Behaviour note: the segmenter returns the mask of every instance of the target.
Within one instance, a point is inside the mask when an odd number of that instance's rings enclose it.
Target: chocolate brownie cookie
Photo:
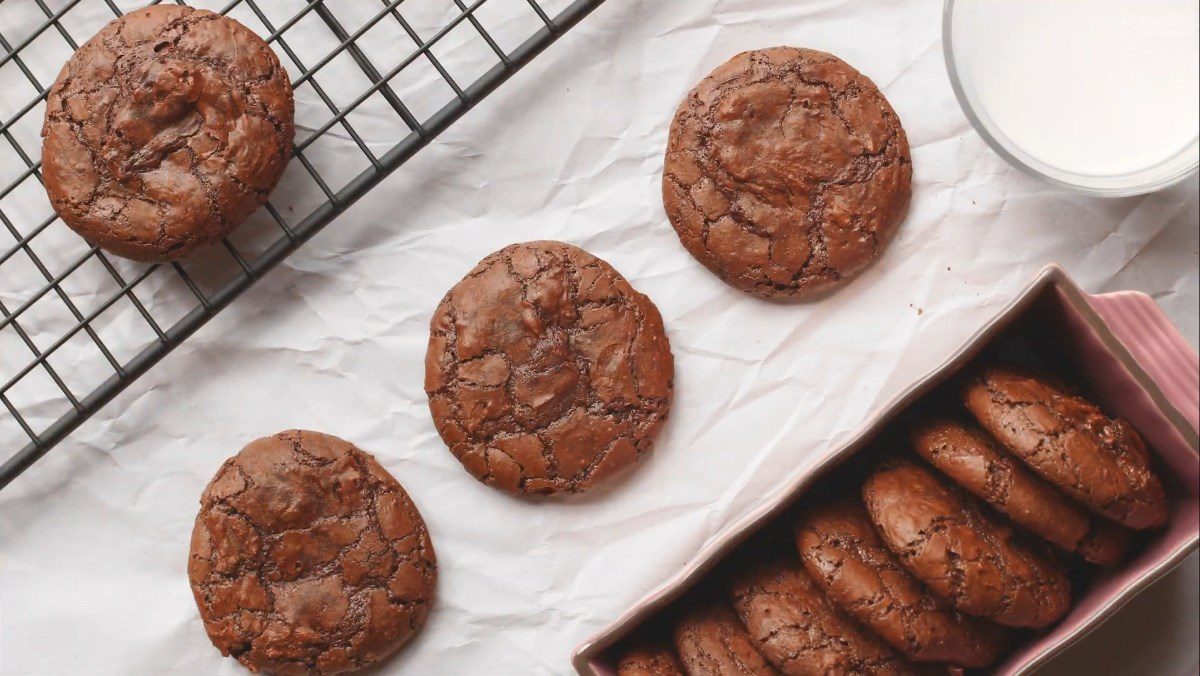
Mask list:
[[[670,648],[654,643],[644,642],[633,645],[623,652],[618,661],[618,676],[683,676],[683,671],[678,659]]]
[[[684,669],[689,676],[768,676],[779,673],[767,663],[732,610],[724,604],[710,602],[693,606],[686,611],[676,624],[674,630],[674,643]]]
[[[797,548],[806,570],[831,602],[912,660],[923,662],[946,662],[969,668],[981,668],[991,664],[1005,647],[1007,633],[995,624],[966,616],[947,606],[922,586],[900,563],[879,539],[862,504],[856,500],[845,500],[820,506],[805,513],[796,524]]]
[[[218,240],[262,205],[285,169],[293,138],[293,95],[288,76],[267,44],[242,24],[212,12],[166,3],[141,9],[114,20],[75,52],[50,90],[47,99],[42,156],[45,186],[53,207],[66,224],[90,242],[120,256],[143,261],[175,260]]]
[[[1168,515],[1163,488],[1150,466],[1148,453],[1141,437],[1126,420],[1105,415],[1097,406],[1048,379],[1021,370],[1006,368],[989,368],[969,383],[964,392],[965,404],[982,426],[1035,472],[1093,510],[1126,526],[1139,529],[1159,527],[1166,523]]]
[[[916,452],[952,480],[1028,530],[1067,551],[1076,553],[1089,562],[1109,566],[1119,561],[1130,539],[1130,531],[1106,519],[1092,514],[1040,479],[1009,454],[999,449],[996,443],[982,431],[951,419],[930,419],[917,423],[912,430],[912,442]]]
[[[800,676],[834,674],[905,674],[914,672],[913,667],[872,635],[863,631],[827,602],[809,576],[798,565],[782,561],[771,561],[750,566],[735,576],[731,589],[735,610],[762,654],[784,674]]]
[[[973,499],[942,482],[933,472],[910,461],[885,463],[869,477],[863,488],[863,499],[882,540],[911,572],[937,594],[962,611],[1009,626],[1022,627],[1043,627],[1059,619],[1070,605],[1070,586],[1063,566],[1020,540],[1012,527],[986,514]]]
[[[424,624],[434,593],[436,570],[434,551],[423,520],[403,488],[374,458],[341,439],[320,433],[292,430],[254,441],[223,464],[205,490],[192,535],[188,575],[209,638],[223,654],[233,656],[250,670],[281,674],[335,673],[365,667],[393,652]]]
[[[715,70],[684,99],[671,126],[662,182],[666,213],[688,251],[723,280],[737,288],[767,298],[800,300],[825,292],[859,273],[881,253],[902,219],[911,198],[911,165],[908,143],[898,117],[874,83],[832,54],[806,49],[780,47],[741,53]]]
[[[634,462],[649,449],[653,437],[667,416],[672,389],[674,363],[660,314],[649,298],[636,291],[611,265],[574,246],[558,242],[542,241],[511,245],[485,258],[445,296],[432,318],[424,381],[431,412],[441,437],[468,471],[482,482],[515,493],[582,492]]]

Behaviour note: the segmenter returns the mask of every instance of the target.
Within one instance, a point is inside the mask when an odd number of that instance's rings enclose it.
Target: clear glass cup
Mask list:
[[[1026,173],[1056,186],[1089,195],[1117,197],[1149,193],[1177,183],[1196,173],[1200,162],[1200,134],[1178,152],[1150,166],[1126,173],[1082,173],[1053,166],[1027,152],[1005,134],[991,118],[976,93],[969,74],[959,67],[955,58],[955,45],[957,41],[972,39],[967,28],[955,23],[955,7],[973,0],[946,0],[944,5],[942,33],[944,57],[950,81],[959,103],[969,121],[990,147],[1009,163]]]

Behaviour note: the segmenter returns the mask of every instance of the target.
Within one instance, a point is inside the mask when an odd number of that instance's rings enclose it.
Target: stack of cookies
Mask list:
[[[712,581],[668,615],[658,634],[643,634],[621,649],[618,672],[623,676],[681,674],[875,674],[940,673],[993,665],[1022,632],[1047,627],[1065,616],[1071,605],[1070,565],[1109,566],[1120,563],[1135,531],[1163,527],[1168,515],[1165,495],[1141,438],[1127,421],[1109,416],[1053,378],[1021,369],[994,366],[978,373],[961,388],[964,410],[928,414],[907,425],[912,453],[891,453],[835,497],[804,505],[790,521],[791,547],[745,547]]]

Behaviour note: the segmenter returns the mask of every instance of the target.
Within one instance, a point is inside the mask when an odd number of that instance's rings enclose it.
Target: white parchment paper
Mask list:
[[[441,567],[437,603],[426,628],[381,674],[564,674],[571,650],[683,564],[711,537],[922,374],[941,362],[1049,262],[1059,262],[1089,291],[1136,289],[1152,294],[1194,347],[1198,341],[1197,180],[1145,198],[1103,200],[1070,195],[1019,174],[990,152],[960,112],[946,77],[940,43],[940,3],[930,0],[612,0],[284,263],[0,494],[0,674],[236,674],[244,671],[209,645],[190,595],[185,570],[189,534],[202,488],[222,461],[251,439],[296,426],[336,433],[374,454],[406,486],[429,524]],[[511,242],[541,238],[568,240],[607,260],[657,303],[664,316],[677,363],[676,395],[670,421],[650,457],[615,486],[576,500],[527,502],[477,484],[445,449],[430,420],[421,382],[429,316],[444,292],[484,255]],[[900,114],[912,145],[915,193],[910,215],[884,258],[853,284],[819,303],[786,307],[755,300],[722,284],[686,254],[665,218],[659,184],[669,121],[681,97],[708,71],[739,51],[783,43],[835,52],[877,82]],[[1045,671],[1052,673],[1196,673],[1198,560],[1196,555]],[[2,0],[0,34],[19,29],[39,13],[33,0]],[[384,120],[367,107],[355,122],[373,130],[365,140],[380,151],[395,143]],[[344,137],[323,152],[357,159],[358,149]],[[322,105],[311,93],[297,92],[301,112]],[[403,8],[452,4],[447,0],[410,0]],[[5,453],[22,439],[4,436]]]

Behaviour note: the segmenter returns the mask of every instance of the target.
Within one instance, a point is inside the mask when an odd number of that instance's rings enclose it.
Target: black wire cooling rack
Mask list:
[[[297,100],[297,136],[291,164],[269,203],[221,244],[187,261],[157,265],[140,264],[108,255],[77,237],[55,216],[41,186],[39,134],[47,89],[70,54],[109,20],[137,7],[118,0],[0,0],[0,186],[0,387],[1,489],[271,269],[602,3],[598,0],[411,0],[237,0],[211,8],[233,17],[263,35],[290,73]],[[7,18],[24,11],[23,21]]]

